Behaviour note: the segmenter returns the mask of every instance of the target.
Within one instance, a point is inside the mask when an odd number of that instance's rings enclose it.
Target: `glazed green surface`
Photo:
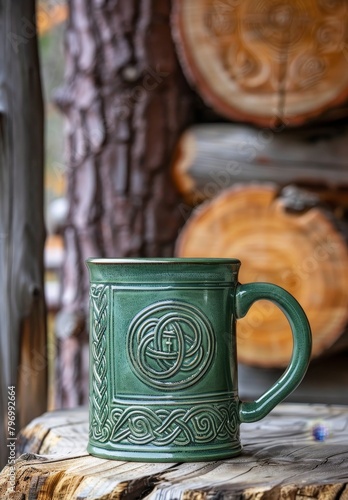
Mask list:
[[[166,461],[195,461],[220,459],[238,454],[241,448],[239,436],[239,424],[260,419],[293,390],[304,376],[310,356],[311,338],[308,322],[301,308],[294,298],[282,289],[268,283],[238,284],[239,261],[233,259],[91,259],[87,263],[91,279],[90,302],[90,427],[89,452],[99,457],[153,462]],[[294,351],[288,370],[274,386],[256,402],[245,403],[238,400],[236,342],[236,319],[245,315],[253,302],[262,298],[268,299],[280,306],[290,322],[294,337]]]

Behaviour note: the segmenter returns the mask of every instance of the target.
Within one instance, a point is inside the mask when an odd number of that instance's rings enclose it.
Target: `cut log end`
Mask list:
[[[224,192],[213,200],[200,206],[186,224],[177,243],[176,254],[181,257],[235,257],[242,261],[240,282],[267,281],[282,286],[297,298],[307,314],[313,333],[313,358],[326,352],[341,336],[348,321],[348,297],[345,289],[348,278],[348,260],[347,247],[343,237],[327,215],[321,209],[314,207],[303,213],[292,213],[287,211],[275,187],[263,185],[240,185]],[[237,330],[238,342],[238,357],[241,362],[257,366],[272,367],[281,367],[288,364],[292,350],[292,340],[290,328],[284,316],[274,305],[260,300],[251,309],[246,317],[238,322]]]
[[[299,0],[291,0],[281,2],[263,1],[223,2],[219,0],[175,0],[172,21],[172,31],[186,76],[196,88],[208,105],[228,118],[242,120],[269,127],[276,126],[280,123],[287,125],[299,125],[321,114],[328,109],[343,103],[348,97],[348,76],[344,51],[346,26],[348,19],[348,5],[344,2],[335,2],[316,0],[304,3]]]

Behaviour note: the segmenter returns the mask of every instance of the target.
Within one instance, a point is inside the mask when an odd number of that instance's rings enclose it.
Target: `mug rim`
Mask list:
[[[85,260],[86,264],[103,264],[107,265],[122,264],[198,264],[202,265],[203,264],[231,264],[235,265],[237,264],[241,264],[241,260],[234,258],[204,258],[168,257],[161,257],[157,258],[153,257],[142,257],[120,258],[100,258],[92,257]]]

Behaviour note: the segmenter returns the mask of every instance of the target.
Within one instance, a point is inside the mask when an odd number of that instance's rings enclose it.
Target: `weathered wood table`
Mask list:
[[[281,404],[266,418],[255,424],[242,425],[241,432],[244,449],[240,456],[219,462],[179,464],[175,463],[155,464],[113,461],[95,458],[87,454],[88,417],[86,409],[47,413],[35,420],[22,431],[17,441],[17,451],[22,453],[15,466],[16,484],[15,493],[9,493],[9,467],[5,468],[0,475],[0,498],[28,499],[103,500],[123,498],[140,499],[209,499],[234,498],[263,500],[268,499],[315,499],[348,500],[348,406]],[[317,441],[314,436],[318,424],[328,432],[324,441]]]

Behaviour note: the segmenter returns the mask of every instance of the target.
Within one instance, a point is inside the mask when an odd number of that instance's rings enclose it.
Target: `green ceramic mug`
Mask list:
[[[129,259],[91,259],[87,261],[90,277],[90,427],[88,450],[94,456],[113,459],[155,462],[175,462],[217,460],[238,454],[241,450],[239,427],[241,422],[251,422],[261,419],[290,393],[300,383],[307,369],[311,350],[311,334],[307,319],[300,305],[289,293],[275,285],[267,283],[238,284],[239,261],[235,259],[133,258]],[[267,299],[279,306],[289,321],[293,336],[293,354],[286,372],[271,388],[255,402],[241,402],[238,396],[236,344],[236,320],[243,317],[253,303],[260,299]]]

